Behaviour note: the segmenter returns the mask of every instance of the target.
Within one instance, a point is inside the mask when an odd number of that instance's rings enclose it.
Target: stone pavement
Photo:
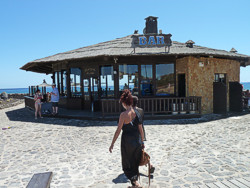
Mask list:
[[[52,171],[54,174],[52,179],[51,188],[83,188],[87,187],[100,188],[123,188],[128,186],[129,184],[122,171],[121,165],[120,148],[120,136],[115,144],[114,150],[111,155],[108,150],[116,128],[116,122],[101,122],[50,118],[46,118],[35,120],[33,114],[21,104],[17,106],[6,109],[0,110],[0,188],[20,188],[26,186],[34,173],[40,173],[48,171]],[[246,115],[224,118],[215,115],[205,116],[199,119],[183,120],[165,120],[145,121],[145,127],[147,135],[146,150],[151,156],[152,162],[156,168],[151,180],[151,187],[189,187],[207,184],[218,181],[246,177],[250,177],[250,114]],[[148,182],[147,175],[147,167],[140,167],[141,177],[142,184],[146,187]],[[11,129],[1,130],[7,127]]]

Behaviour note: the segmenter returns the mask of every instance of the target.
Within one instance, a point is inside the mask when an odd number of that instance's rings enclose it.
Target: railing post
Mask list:
[[[200,97],[198,98],[199,102],[199,114],[201,114],[201,99],[203,98]]]
[[[168,103],[167,101],[168,105],[168,107],[167,111],[170,112],[170,107],[169,109],[170,104],[169,106],[170,102],[169,101],[171,100],[167,99]]]
[[[113,109],[112,107],[113,103],[112,99],[110,102],[111,104],[111,108],[110,106],[111,110],[111,114]]]
[[[107,114],[108,112],[108,105],[109,101],[107,99],[106,101],[107,105],[106,103],[107,109],[106,107],[107,110]]]
[[[152,117],[154,114],[154,108],[153,103],[153,99],[151,99],[152,103]]]
[[[164,105],[163,103],[164,107],[164,109],[163,107],[165,113],[166,111],[166,99],[164,99]]]
[[[190,114],[191,109],[190,111],[190,97],[188,97],[188,99],[187,110]]]
[[[119,108],[119,112],[121,112],[121,104],[119,103],[118,102],[119,106],[118,104]]]
[[[104,119],[104,101],[102,99],[102,116]]]
[[[157,114],[158,110],[158,103],[159,99],[155,99],[155,111]],[[152,100],[153,100],[153,99],[152,98]]]

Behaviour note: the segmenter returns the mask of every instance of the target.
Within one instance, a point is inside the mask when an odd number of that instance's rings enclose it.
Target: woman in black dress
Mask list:
[[[137,188],[141,187],[138,182],[139,170],[139,163],[141,158],[142,148],[144,148],[144,141],[143,143],[144,138],[142,126],[142,120],[139,113],[134,110],[132,106],[133,102],[132,96],[129,90],[127,88],[121,96],[120,101],[126,110],[120,114],[118,126],[113,138],[109,151],[112,153],[113,148],[114,144],[118,137],[122,129],[121,147],[122,167],[124,172],[127,177],[131,182],[133,188]]]

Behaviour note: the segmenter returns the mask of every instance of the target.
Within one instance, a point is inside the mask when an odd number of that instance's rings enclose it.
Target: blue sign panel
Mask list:
[[[171,38],[172,35],[170,34],[163,34],[159,35],[135,35],[131,36],[133,37],[132,47],[161,47],[166,46],[164,47],[171,46],[172,43]]]

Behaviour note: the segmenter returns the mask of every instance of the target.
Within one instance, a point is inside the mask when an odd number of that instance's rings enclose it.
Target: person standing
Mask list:
[[[113,138],[112,142],[109,148],[110,153],[112,153],[113,148],[116,141],[122,129],[123,130],[122,134],[121,143],[121,149],[122,167],[125,175],[131,182],[133,188],[137,188],[141,187],[138,182],[139,170],[139,164],[141,159],[143,144],[144,137],[142,128],[142,124],[140,114],[135,112],[132,106],[133,102],[132,96],[129,90],[125,89],[122,94],[120,100],[122,104],[126,111],[122,112],[120,115],[118,126]]]
[[[59,95],[58,88],[57,90],[56,85],[54,82],[52,85],[52,89],[53,89],[51,93],[52,110],[53,110],[52,114],[55,115],[59,114],[58,113],[58,109]]]
[[[248,108],[250,111],[250,93],[248,89],[246,92],[246,96],[248,99]]]
[[[37,113],[39,113],[40,118],[43,118],[41,114],[41,104],[42,104],[41,100],[43,99],[43,95],[41,94],[39,89],[38,89],[35,94],[34,98],[35,104],[35,119],[37,119]]]
[[[132,96],[133,100],[133,103],[132,107],[134,108],[135,112],[138,111],[139,115],[140,113],[142,125],[144,138],[144,141],[146,141],[146,135],[143,123],[144,119],[144,111],[143,109],[138,107],[137,104],[138,106],[138,97],[136,96]],[[155,168],[151,163],[150,169],[150,173],[154,173],[155,169]]]

